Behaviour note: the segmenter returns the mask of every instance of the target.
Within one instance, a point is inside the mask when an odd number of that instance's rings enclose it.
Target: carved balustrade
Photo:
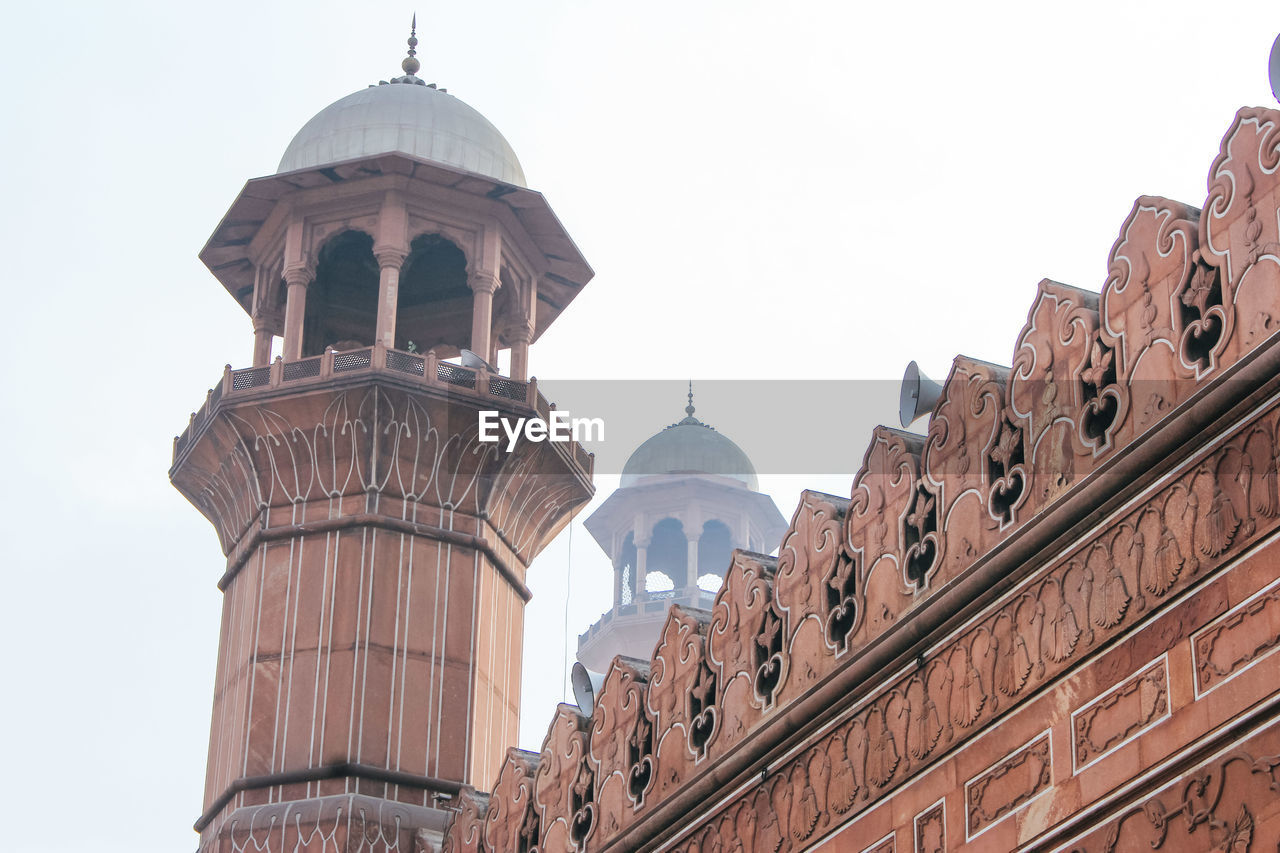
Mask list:
[[[619,850],[673,838],[687,851],[800,849],[886,795],[1134,626],[1280,527],[1280,404],[1240,414],[1237,404],[1273,379],[1266,371],[1280,317],[1280,111],[1247,108],[1238,113],[1210,170],[1208,199],[1201,210],[1157,197],[1140,197],[1119,230],[1100,295],[1048,280],[1040,282],[1008,368],[957,357],[923,437],[877,427],[848,499],[805,491],[775,557],[737,551],[710,613],[672,607],[651,662],[615,659],[588,725],[562,706],[544,747],[544,764],[556,760],[554,794],[538,818],[547,850]],[[1171,825],[1247,843],[1252,831],[1251,790],[1277,789],[1274,734],[1263,747],[1249,745],[1205,764],[1206,794],[1189,789],[1164,792],[1089,836],[1083,849],[1114,850],[1119,837],[1162,845]],[[979,833],[1050,784],[1048,735],[1035,738],[974,779],[965,790],[966,834]],[[1114,743],[1095,721],[1116,703],[1131,702],[1144,726],[1167,708],[1166,670],[1153,665],[1077,716],[1076,762],[1087,762]],[[1051,516],[1074,519],[1069,542],[999,579],[999,596],[975,587],[973,577]],[[817,722],[793,715],[896,638],[916,655],[914,664],[848,681],[860,692]],[[1173,449],[1148,463],[1141,498],[1121,505],[1136,476],[1124,466],[1145,444]],[[1205,648],[1198,683],[1211,684],[1240,657],[1225,640],[1221,651]],[[1188,427],[1197,406],[1236,412],[1229,427],[1205,436]],[[941,837],[946,818],[940,804],[915,816],[918,837]],[[1105,517],[1077,507],[1084,495],[1109,501]],[[930,610],[965,594],[963,614]],[[509,804],[499,818],[490,804],[489,823],[515,820]],[[1270,615],[1278,592],[1253,607]]]

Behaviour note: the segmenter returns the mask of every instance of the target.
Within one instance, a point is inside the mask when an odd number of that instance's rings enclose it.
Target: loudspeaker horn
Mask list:
[[[916,361],[912,360],[905,370],[900,389],[900,424],[905,428],[922,416],[931,412],[941,395],[944,386],[926,376],[920,369]]]
[[[603,687],[605,674],[591,672],[580,662],[575,662],[571,670],[571,682],[575,700],[580,710],[585,716],[589,717],[593,714],[595,697]]]
[[[460,353],[462,366],[471,369],[482,369],[490,373],[495,373],[498,371],[482,357],[469,349],[463,348]]]
[[[1272,47],[1269,57],[1269,81],[1273,92],[1273,96],[1280,100],[1280,35],[1278,35]]]

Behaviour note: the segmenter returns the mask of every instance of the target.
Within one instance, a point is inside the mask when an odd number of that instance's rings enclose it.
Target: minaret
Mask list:
[[[593,273],[541,195],[526,188],[519,162],[501,134],[475,110],[419,77],[415,32],[400,76],[342,98],[308,121],[289,146],[275,175],[249,180],[199,256],[252,320],[253,365],[225,371],[175,444],[171,481],[213,524],[228,562],[218,585],[224,599],[203,813],[197,822],[202,851],[414,850],[414,835],[439,831],[445,805],[465,783],[486,790],[517,736],[525,579],[530,562],[591,496],[591,458],[578,444],[522,441],[512,450],[480,439],[478,412],[495,410],[510,418],[548,415],[548,404],[527,376],[529,348],[590,279]],[[510,375],[495,372],[501,350],[509,350]]]
[[[691,382],[684,417],[642,443],[624,465],[620,485],[584,523],[587,529],[612,562],[614,573],[614,605],[579,639],[578,660],[591,671],[605,672],[615,654],[649,660],[671,603],[694,609],[710,609],[735,549],[769,552],[776,548],[787,525],[770,496],[759,492],[756,472],[748,457],[733,441],[696,417]]]

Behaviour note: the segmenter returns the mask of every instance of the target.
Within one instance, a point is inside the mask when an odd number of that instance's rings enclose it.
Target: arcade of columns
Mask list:
[[[315,247],[307,253],[308,217],[297,211],[290,212],[280,255],[262,262],[254,268],[254,300],[252,317],[254,335],[253,364],[260,367],[270,363],[273,336],[283,336],[282,359],[289,362],[302,358],[307,292],[316,275]],[[385,192],[372,229],[373,251],[379,270],[376,324],[374,344],[389,349],[394,349],[401,269],[409,255],[409,215],[402,192]],[[469,275],[468,284],[473,292],[469,349],[496,365],[499,336],[494,334],[493,297],[503,284],[498,271],[504,267],[501,229],[491,225],[481,231],[474,272]],[[500,339],[511,348],[510,378],[522,381],[528,378],[528,349],[533,338],[537,283],[534,277],[525,282],[517,316],[505,318]],[[282,317],[270,298],[276,288],[273,279],[283,282],[286,299]]]

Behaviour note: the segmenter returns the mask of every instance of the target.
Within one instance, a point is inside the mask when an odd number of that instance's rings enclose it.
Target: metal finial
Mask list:
[[[412,17],[411,28],[411,34],[407,41],[408,47],[408,55],[402,62],[402,68],[406,75],[414,76],[421,67],[421,63],[416,58],[416,47],[418,43],[416,36],[416,11]]]
[[[695,410],[693,399],[693,391],[692,382],[690,379],[688,394],[688,404],[685,409],[686,417],[677,423],[669,425],[666,429],[687,425],[699,426],[705,428],[715,430],[710,425],[706,424],[699,420],[694,416]]]

